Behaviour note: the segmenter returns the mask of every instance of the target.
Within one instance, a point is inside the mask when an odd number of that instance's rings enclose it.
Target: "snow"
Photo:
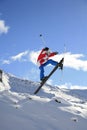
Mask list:
[[[34,92],[39,85],[39,82],[35,82],[19,78],[10,74],[3,72],[3,83],[0,83],[0,130],[48,130],[87,130],[87,90],[85,89],[81,90],[62,89],[56,86],[53,86],[46,84],[42,88],[37,95],[33,95]],[[60,103],[56,101],[60,101],[62,103]]]

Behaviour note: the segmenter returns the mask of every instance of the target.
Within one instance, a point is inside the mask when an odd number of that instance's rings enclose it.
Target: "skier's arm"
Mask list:
[[[53,52],[49,54],[49,57],[51,57],[58,54],[58,52]]]

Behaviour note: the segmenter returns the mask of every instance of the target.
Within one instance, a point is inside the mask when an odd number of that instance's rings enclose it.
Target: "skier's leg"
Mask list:
[[[40,70],[40,79],[41,81],[44,77],[44,66],[42,64],[39,68]]]
[[[48,60],[48,61],[39,67],[40,71],[40,79],[41,81],[44,77],[44,67],[48,65],[49,64],[53,65],[54,66],[55,66],[59,63],[51,59]]]
[[[45,66],[49,64],[53,65],[54,66],[55,66],[59,63],[51,59],[50,59],[43,65]]]
[[[62,62],[64,59],[63,57],[62,60],[59,62],[57,62],[51,59],[50,59],[43,65],[45,66],[49,64],[54,65],[52,66],[56,66],[58,63],[61,70],[63,69],[63,65]]]

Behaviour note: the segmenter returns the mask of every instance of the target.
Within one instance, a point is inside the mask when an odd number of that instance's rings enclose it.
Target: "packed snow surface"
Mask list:
[[[79,90],[62,89],[57,86],[53,86],[46,84],[40,90],[37,95],[33,94],[35,90],[36,90],[40,83],[22,79],[16,77],[10,74],[5,74],[7,73],[3,72],[3,83],[0,82],[0,130],[87,130],[87,90]]]

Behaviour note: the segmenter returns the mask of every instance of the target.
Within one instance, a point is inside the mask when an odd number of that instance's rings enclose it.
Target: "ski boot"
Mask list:
[[[46,80],[48,76],[46,76],[41,79],[42,82]]]
[[[63,67],[63,63],[64,59],[63,57],[58,64],[59,64],[59,69],[61,69],[62,71]]]

